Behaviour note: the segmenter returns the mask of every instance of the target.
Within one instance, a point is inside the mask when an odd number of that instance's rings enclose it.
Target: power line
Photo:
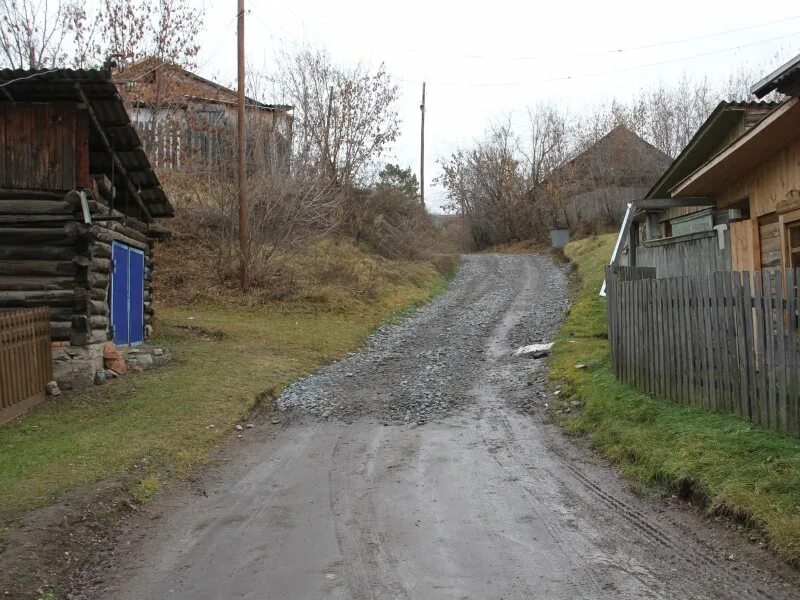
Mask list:
[[[0,84],[0,88],[5,87],[12,84],[17,82],[31,79],[37,77],[41,76],[61,70],[63,70],[59,68],[53,68],[42,71],[39,71],[35,73],[25,76],[17,78],[4,82]]]
[[[446,87],[514,87],[542,83],[547,83],[615,74],[667,64],[676,63],[739,50],[745,48],[760,45],[798,36],[800,32],[784,35],[749,43],[687,56],[615,69],[588,73],[584,73],[547,78],[533,81],[497,82],[474,83],[462,82],[432,82],[436,85]],[[402,79],[401,81],[417,84],[421,81]]]
[[[726,35],[739,32],[763,28],[780,23],[784,23],[800,19],[800,15],[796,15],[758,24],[725,30],[712,33],[636,46],[598,50],[591,50],[583,52],[568,54],[560,54],[560,58],[578,58],[632,52],[692,42]],[[530,61],[551,59],[551,55],[530,55],[506,56],[460,53],[451,53],[450,56],[478,60]],[[416,49],[409,49],[406,51],[417,52],[428,52],[428,50]],[[438,55],[447,54],[439,52]]]

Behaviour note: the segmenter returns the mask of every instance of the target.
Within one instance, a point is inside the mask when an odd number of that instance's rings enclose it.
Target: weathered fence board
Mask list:
[[[43,398],[46,385],[52,378],[52,363],[50,347],[51,334],[50,327],[50,311],[47,307],[38,309],[0,312],[0,423],[7,421],[24,412]]]
[[[609,344],[614,371],[618,378],[650,393],[659,395],[676,402],[737,415],[749,420],[796,436],[800,434],[800,274],[797,270],[750,272],[723,272],[657,279],[653,268],[614,266],[607,269]]]

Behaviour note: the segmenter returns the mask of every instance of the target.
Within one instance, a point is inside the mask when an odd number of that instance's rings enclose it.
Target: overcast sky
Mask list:
[[[730,0],[725,3],[681,0],[659,5],[639,1],[611,2],[513,2],[506,0],[488,2],[415,0],[392,4],[363,0],[247,0],[247,62],[256,68],[271,70],[276,48],[301,42],[324,47],[340,62],[384,63],[401,88],[402,134],[388,159],[418,171],[421,81],[427,81],[426,146],[426,197],[429,209],[439,211],[444,193],[429,181],[438,173],[436,162],[458,145],[480,136],[491,122],[522,115],[526,107],[550,99],[576,112],[613,97],[628,98],[641,88],[673,80],[683,73],[723,80],[739,63],[775,65],[800,52],[800,6],[796,1],[780,0],[763,4],[767,10],[754,12],[752,2]],[[236,71],[236,1],[191,0],[207,9],[198,72],[226,84],[233,83]],[[663,13],[652,12],[655,5],[665,8]]]

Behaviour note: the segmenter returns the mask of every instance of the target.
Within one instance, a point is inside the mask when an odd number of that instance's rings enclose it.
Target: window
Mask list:
[[[680,217],[670,220],[670,234],[674,237],[705,231],[709,231],[713,229],[713,217],[711,211],[708,210]]]
[[[788,255],[791,268],[800,268],[800,222],[796,222],[787,225],[786,230],[786,237],[788,245]]]

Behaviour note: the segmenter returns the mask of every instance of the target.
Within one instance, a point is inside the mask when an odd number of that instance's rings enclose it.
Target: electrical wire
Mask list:
[[[17,82],[31,79],[37,77],[41,76],[61,70],[63,70],[59,68],[53,68],[42,71],[39,71],[35,73],[22,77],[17,78],[1,83],[0,82],[0,87],[5,87],[12,84]]]
[[[543,83],[547,83],[602,76],[637,70],[667,64],[676,63],[739,50],[743,48],[751,47],[799,36],[800,31],[786,35],[773,37],[768,39],[692,55],[615,69],[602,71],[546,78],[534,81],[496,82],[482,82],[478,83],[460,82],[439,82],[429,79],[425,80],[430,84],[445,87],[469,87],[473,88],[488,87],[515,87]],[[400,79],[404,82],[418,84],[423,82],[419,80]]]
[[[667,46],[687,43],[726,35],[766,27],[780,23],[784,23],[800,19],[800,15],[795,15],[758,24],[725,30],[712,33],[636,46],[615,49],[595,50],[570,54],[560,54],[560,58],[577,58],[633,52]],[[489,55],[458,53],[450,56],[478,60],[532,61],[552,58],[547,55],[496,56]],[[416,49],[409,49],[410,51],[424,51]]]

